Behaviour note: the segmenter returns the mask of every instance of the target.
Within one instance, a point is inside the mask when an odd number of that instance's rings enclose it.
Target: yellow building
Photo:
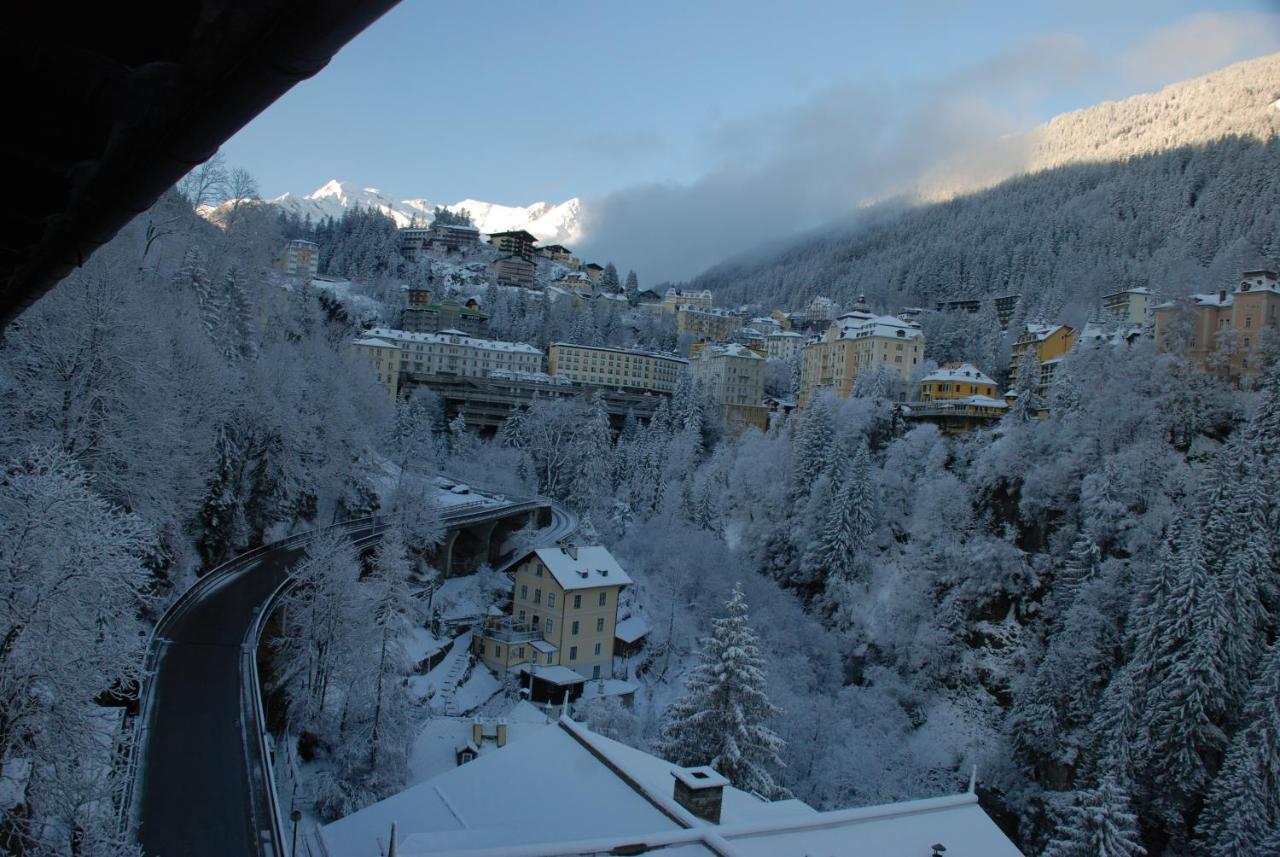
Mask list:
[[[728,340],[742,325],[742,317],[723,309],[707,307],[681,306],[676,310],[677,334],[689,334],[695,339],[721,341]]]
[[[539,669],[563,667],[578,673],[583,680],[611,677],[615,626],[621,589],[633,582],[605,547],[599,546],[537,548],[515,565],[511,615],[499,620],[490,620],[478,633],[476,645],[484,664],[497,671],[518,669],[536,678]]]
[[[387,393],[389,400],[394,402],[397,396],[401,348],[395,342],[374,337],[364,337],[352,343],[353,352],[369,364]]]
[[[1006,412],[1009,406],[1006,402],[997,397],[997,386],[995,382],[970,363],[953,363],[920,379],[919,400],[903,406],[902,416],[909,421],[934,423],[946,434],[957,434],[997,422]]]
[[[1059,361],[1073,349],[1077,339],[1078,331],[1069,325],[1028,323],[1020,337],[1013,345],[1011,363],[1011,377],[1015,383],[1019,376],[1021,362],[1027,354],[1033,354],[1040,363],[1040,380],[1038,386],[1038,393],[1043,396],[1048,389]]]
[[[662,311],[668,314],[676,313],[680,307],[685,306],[708,309],[712,307],[713,300],[711,291],[706,290],[686,291],[670,287],[666,292],[661,305]]]
[[[952,363],[922,378],[920,383],[919,398],[922,402],[960,399],[969,396],[980,396],[995,399],[997,394],[997,384],[973,365],[968,363]]]
[[[842,315],[833,321],[820,341],[805,346],[802,352],[801,382],[798,403],[801,407],[821,390],[830,390],[842,399],[850,395],[854,381],[860,374],[886,367],[896,372],[900,383],[904,386],[924,357],[925,339],[919,325],[890,316],[879,316],[868,312],[856,311]]]
[[[1193,294],[1188,301],[1164,304],[1155,308],[1155,336],[1157,350],[1168,351],[1175,347],[1185,347],[1188,357],[1203,369],[1233,381],[1248,382],[1256,376],[1263,364],[1261,352],[1265,331],[1275,331],[1280,320],[1280,286],[1275,272],[1263,270],[1243,272],[1240,282],[1230,294],[1224,288],[1215,294]]]
[[[565,376],[578,383],[664,393],[672,393],[680,378],[688,369],[689,361],[677,356],[631,349],[600,347],[558,342],[550,346],[548,358],[548,374]]]

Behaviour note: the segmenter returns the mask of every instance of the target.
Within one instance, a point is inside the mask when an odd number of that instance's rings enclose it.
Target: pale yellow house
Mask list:
[[[981,396],[994,399],[997,395],[997,386],[994,380],[984,374],[974,364],[964,363],[952,363],[922,378],[920,383],[919,398],[922,402],[960,399],[969,396]]]
[[[369,364],[377,376],[379,382],[386,390],[389,400],[394,402],[397,396],[401,348],[395,341],[374,337],[363,337],[351,343],[353,352]]]
[[[557,342],[550,345],[548,357],[548,374],[564,376],[578,383],[661,393],[673,392],[681,376],[688,371],[689,361],[678,356],[634,349],[625,349]]]
[[[563,668],[574,671],[583,681],[610,677],[620,592],[633,582],[606,548],[599,546],[566,546],[535,549],[514,566],[512,608],[511,616],[490,620],[476,635],[477,652],[486,665],[497,671],[517,670],[536,680],[541,670],[558,684],[563,683]]]
[[[712,293],[708,290],[699,290],[687,291],[668,287],[661,304],[661,308],[664,313],[673,314],[682,306],[689,306],[697,308],[711,308],[713,301]]]
[[[1155,308],[1155,336],[1157,350],[1166,351],[1173,347],[1172,337],[1184,338],[1188,357],[1203,369],[1232,380],[1247,382],[1256,376],[1263,364],[1261,351],[1266,330],[1273,333],[1280,324],[1280,285],[1275,272],[1264,270],[1243,272],[1239,283],[1232,292],[1222,289],[1216,293],[1192,295],[1189,301],[1163,304]]]
[[[1016,384],[1022,360],[1029,354],[1033,354],[1040,364],[1040,377],[1038,385],[1038,393],[1043,396],[1047,391],[1060,360],[1074,348],[1079,331],[1069,325],[1055,324],[1028,323],[1019,339],[1013,344],[1010,376]]]
[[[833,321],[820,341],[805,346],[802,352],[801,382],[798,403],[801,407],[821,390],[829,390],[841,398],[848,398],[855,380],[862,373],[886,367],[895,372],[901,384],[905,385],[924,357],[925,341],[920,325],[891,316],[882,316],[863,311],[854,311],[840,316]]]
[[[1138,325],[1146,323],[1151,307],[1152,292],[1144,287],[1137,287],[1102,296],[1102,308],[1105,315],[1115,322]]]
[[[1008,410],[1009,404],[997,397],[997,386],[994,380],[984,374],[974,364],[954,363],[921,378],[918,402],[909,403],[903,407],[902,416],[909,421],[934,423],[946,434],[957,434],[994,423],[1001,419]]]

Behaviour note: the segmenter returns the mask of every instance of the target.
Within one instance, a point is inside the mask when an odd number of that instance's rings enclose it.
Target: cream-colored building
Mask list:
[[[456,330],[446,330],[432,333],[376,328],[366,332],[362,339],[383,341],[397,346],[399,357],[399,372],[409,374],[450,375],[473,377],[484,377],[496,370],[524,372],[542,372],[543,352],[527,344],[475,338]]]
[[[1164,304],[1155,308],[1155,338],[1158,351],[1167,351],[1174,347],[1173,337],[1184,338],[1188,357],[1203,369],[1235,381],[1251,381],[1263,367],[1262,350],[1265,336],[1273,336],[1280,323],[1280,285],[1275,272],[1264,270],[1243,272],[1239,283],[1232,292],[1222,289],[1216,293],[1192,295],[1189,301]]]
[[[712,308],[712,293],[707,290],[685,291],[673,288],[668,288],[662,301],[661,306],[664,313],[671,314],[676,313],[681,306],[688,306],[702,308]]]
[[[767,360],[748,347],[738,344],[704,346],[690,364],[693,379],[701,385],[713,402],[722,406],[727,429],[735,433],[752,426],[765,431],[768,424],[768,409],[764,404],[764,376]]]
[[[919,325],[891,316],[882,316],[861,310],[841,315],[831,323],[822,339],[804,347],[802,354],[801,384],[797,402],[802,406],[821,390],[829,390],[841,398],[848,398],[855,380],[861,373],[886,367],[895,371],[904,386],[924,358],[925,340]]]
[[[316,243],[300,239],[296,239],[289,242],[278,258],[276,264],[278,269],[288,275],[309,278],[317,277],[320,247]]]
[[[1151,307],[1152,292],[1144,287],[1137,287],[1102,296],[1102,306],[1104,314],[1112,320],[1120,323],[1140,325],[1146,323]]]
[[[682,375],[688,371],[689,361],[680,357],[654,352],[582,345],[558,342],[550,346],[548,356],[548,374],[564,376],[578,383],[664,393],[671,393]]]
[[[500,257],[488,265],[488,271],[498,285],[513,286],[532,289],[536,284],[536,265],[529,258],[513,254]]]
[[[788,360],[800,356],[807,340],[805,336],[797,332],[789,330],[783,330],[767,334],[764,338],[765,349],[770,358]]]
[[[564,667],[574,671],[586,680],[611,677],[615,627],[621,590],[633,582],[606,548],[599,546],[566,546],[535,549],[514,566],[511,615],[500,621],[491,620],[478,632],[476,645],[483,662],[492,669],[506,671],[528,664],[522,670],[536,677],[538,668]]]
[[[720,308],[688,306],[680,306],[676,312],[677,333],[690,335],[696,339],[719,341],[727,340],[742,326],[743,320],[741,316]]]
[[[392,341],[375,337],[363,337],[351,343],[353,352],[369,364],[377,376],[379,382],[386,390],[389,400],[394,402],[397,398],[401,346]]]
[[[997,386],[994,380],[984,374],[973,364],[955,362],[925,376],[920,382],[919,399],[923,402],[959,399],[969,396],[981,396],[994,399],[997,395]]]
[[[1075,346],[1079,331],[1069,325],[1028,323],[1012,348],[1010,377],[1015,385],[1019,377],[1021,362],[1029,355],[1034,355],[1040,365],[1040,378],[1036,390],[1042,396],[1047,393],[1060,362]]]

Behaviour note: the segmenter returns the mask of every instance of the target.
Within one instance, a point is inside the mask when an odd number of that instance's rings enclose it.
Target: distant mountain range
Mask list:
[[[353,207],[378,209],[395,220],[398,226],[408,226],[415,221],[425,226],[430,223],[437,205],[454,212],[467,211],[481,231],[487,233],[518,229],[525,229],[542,241],[573,245],[582,237],[580,200],[576,197],[557,204],[538,202],[523,207],[502,205],[470,199],[448,204],[439,203],[423,198],[397,200],[375,188],[363,188],[353,183],[333,179],[306,196],[287,193],[266,202],[317,222],[327,217],[340,218],[345,210]]]

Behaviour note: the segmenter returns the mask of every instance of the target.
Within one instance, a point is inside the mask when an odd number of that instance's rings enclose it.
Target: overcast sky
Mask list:
[[[686,277],[768,235],[812,227],[898,188],[978,141],[1029,127],[1060,112],[1148,90],[1280,48],[1280,0],[1220,4],[1147,0],[964,4],[913,0],[895,3],[648,0],[638,3],[557,2],[443,3],[406,0],[338,54],[328,68],[290,92],[223,147],[230,163],[250,169],[266,196],[309,192],[333,177],[380,189],[397,198],[422,197],[447,204],[467,197],[512,205],[582,197],[588,213],[584,252],[638,270],[645,281]]]

